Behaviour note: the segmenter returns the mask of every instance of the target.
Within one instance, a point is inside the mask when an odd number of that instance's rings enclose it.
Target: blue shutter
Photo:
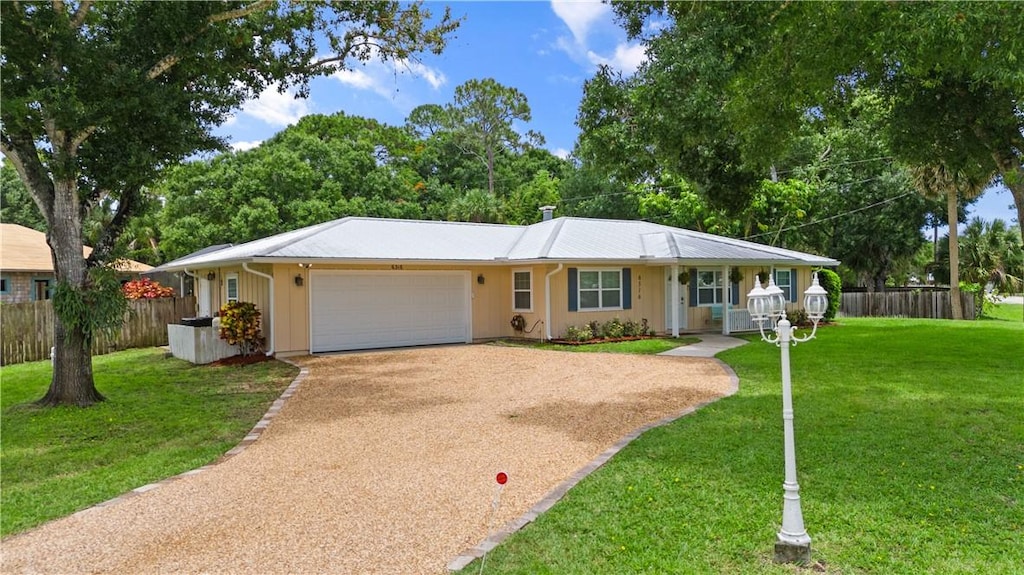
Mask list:
[[[623,309],[631,309],[631,268],[622,268],[622,274],[621,278],[622,282],[622,305]]]
[[[568,311],[573,312],[578,311],[578,277],[577,268],[568,268]]]
[[[734,306],[739,304],[739,282],[732,282],[730,288],[730,304]]]
[[[689,271],[690,280],[689,278],[689,307],[696,307],[698,302],[697,301],[697,270],[692,267]]]
[[[798,287],[797,282],[797,269],[794,268],[790,270],[791,275],[790,298],[790,302],[797,302]]]

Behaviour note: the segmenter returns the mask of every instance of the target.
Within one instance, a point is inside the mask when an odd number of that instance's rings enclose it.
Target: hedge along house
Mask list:
[[[810,283],[812,267],[838,265],[834,259],[645,222],[551,217],[527,226],[347,217],[247,243],[177,259],[157,269],[183,272],[203,280],[197,283],[199,313],[214,311],[227,301],[252,301],[261,311],[268,352],[284,355],[476,341],[524,335],[549,339],[563,337],[568,327],[614,319],[646,321],[655,332],[676,335],[683,331],[735,331],[755,329],[745,308],[745,295],[753,286],[755,274],[772,272],[793,303]],[[515,331],[511,319],[523,315],[526,332]]]

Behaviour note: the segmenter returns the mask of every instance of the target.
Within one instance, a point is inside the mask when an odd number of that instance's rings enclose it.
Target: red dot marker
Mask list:
[[[499,485],[503,485],[507,483],[508,478],[507,474],[504,472],[499,472],[496,477],[496,480]]]

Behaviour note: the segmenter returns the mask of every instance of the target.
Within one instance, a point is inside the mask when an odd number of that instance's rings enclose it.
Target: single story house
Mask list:
[[[829,258],[645,222],[560,217],[551,219],[548,211],[545,221],[528,226],[348,217],[171,261],[156,270],[182,272],[197,278],[198,315],[209,315],[227,301],[251,301],[262,311],[267,352],[282,355],[476,341],[521,335],[511,324],[513,316],[522,315],[531,337],[559,338],[569,327],[614,319],[644,321],[656,332],[677,335],[682,331],[735,331],[754,328],[745,309],[745,297],[758,273],[771,273],[796,307],[815,267],[839,265]]]
[[[3,223],[0,227],[0,303],[16,303],[49,299],[55,284],[55,275],[51,252],[44,233],[30,228],[15,224]],[[122,260],[117,267],[127,280],[151,269],[151,266],[132,260]],[[87,246],[83,250],[83,256],[88,257],[93,249]]]

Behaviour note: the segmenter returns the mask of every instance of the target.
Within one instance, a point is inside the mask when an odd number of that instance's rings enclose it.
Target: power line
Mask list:
[[[895,202],[900,198],[919,192],[913,191],[908,191],[895,196],[887,198],[885,200],[860,208],[818,220],[774,231],[769,231],[743,237],[743,239],[751,239],[768,235],[773,235],[781,233],[784,231],[791,231],[837,219],[853,214]]]
[[[810,166],[811,169],[817,168],[852,165],[877,161],[882,160],[893,160],[894,158],[890,156],[881,156],[879,157],[841,162],[825,162],[819,165]],[[775,172],[779,175],[792,173],[798,170],[796,169],[792,169],[790,170],[783,170]]]

